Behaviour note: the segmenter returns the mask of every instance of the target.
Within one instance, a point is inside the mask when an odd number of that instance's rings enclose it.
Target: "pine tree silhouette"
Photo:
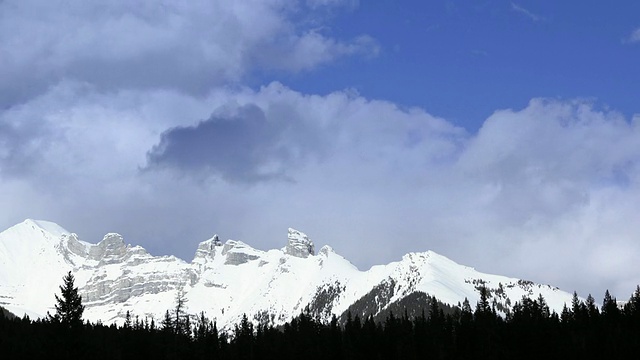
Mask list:
[[[64,284],[60,286],[61,296],[55,295],[56,303],[55,305],[56,313],[51,319],[69,327],[81,326],[83,324],[82,315],[85,308],[82,304],[82,298],[78,292],[78,288],[74,286],[74,277],[70,270],[63,278]]]

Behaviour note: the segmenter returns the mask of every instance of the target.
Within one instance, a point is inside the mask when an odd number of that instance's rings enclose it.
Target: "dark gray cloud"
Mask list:
[[[261,108],[254,104],[248,104],[236,108],[226,114],[219,112],[193,126],[182,126],[172,128],[162,133],[159,144],[147,153],[148,163],[145,169],[172,168],[186,174],[202,177],[217,176],[232,182],[251,183],[276,179],[283,180],[291,180],[291,170],[298,166],[308,157],[320,153],[319,142],[315,133],[305,128],[302,120],[293,111],[275,112],[269,119]]]
[[[0,177],[11,178],[22,177],[32,175],[37,172],[44,154],[48,149],[55,134],[54,130],[45,123],[40,123],[35,119],[20,116],[17,120],[11,116],[0,113]]]

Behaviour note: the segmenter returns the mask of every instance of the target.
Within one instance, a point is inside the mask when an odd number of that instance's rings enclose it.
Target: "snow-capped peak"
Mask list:
[[[48,231],[52,236],[58,237],[64,234],[68,235],[71,233],[59,225],[53,222],[41,220],[26,219],[22,224],[27,225],[34,225],[43,230]]]
[[[38,220],[28,219],[7,229],[6,231],[14,234],[13,238],[20,238],[25,237],[32,241],[38,239],[56,239],[63,235],[69,235],[70,232],[53,222]]]
[[[358,310],[360,315],[376,314],[413,293],[423,292],[453,306],[467,298],[473,303],[479,298],[479,287],[487,287],[498,308],[507,309],[524,296],[535,297],[542,293],[552,310],[560,311],[565,303],[570,303],[572,295],[552,287],[503,276],[484,274],[455,262],[432,251],[407,254],[399,261],[362,271],[327,246],[323,246],[316,257],[313,243],[306,234],[294,229],[288,229],[288,243],[283,249],[264,251],[256,249],[241,241],[229,240],[222,244],[217,235],[199,244],[191,264],[172,256],[152,256],[139,246],[127,245],[121,235],[109,232],[98,244],[86,243],[56,224],[42,221],[28,220],[0,233],[0,304],[13,312],[44,315],[52,309],[61,278],[69,270],[73,271],[86,308],[85,315],[89,321],[121,322],[128,310],[135,315],[159,320],[174,304],[176,292],[182,291],[188,300],[190,313],[203,312],[223,329],[230,329],[245,313],[251,321],[279,325],[297,315],[307,307],[323,320],[329,320],[332,315],[340,316],[358,304],[368,310]]]

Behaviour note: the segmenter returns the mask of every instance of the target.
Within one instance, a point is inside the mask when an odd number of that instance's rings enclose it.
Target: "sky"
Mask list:
[[[314,0],[174,1],[0,0],[0,228],[5,229],[27,218],[53,221],[95,244],[108,232],[120,232],[128,243],[145,247],[152,255],[175,255],[190,262],[199,243],[218,233],[221,238],[241,240],[261,250],[284,247],[289,226],[307,233],[318,248],[326,243],[361,269],[398,260],[406,253],[432,250],[483,272],[528,279],[601,299],[606,288],[620,299],[627,299],[640,281],[640,73],[640,3],[636,1],[502,1]]]

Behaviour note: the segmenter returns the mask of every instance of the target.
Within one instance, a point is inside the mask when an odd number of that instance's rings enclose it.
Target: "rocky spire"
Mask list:
[[[307,235],[295,229],[289,228],[288,231],[288,243],[285,249],[285,253],[293,256],[302,258],[306,258],[310,255],[315,255],[315,251],[313,242],[309,239]]]

